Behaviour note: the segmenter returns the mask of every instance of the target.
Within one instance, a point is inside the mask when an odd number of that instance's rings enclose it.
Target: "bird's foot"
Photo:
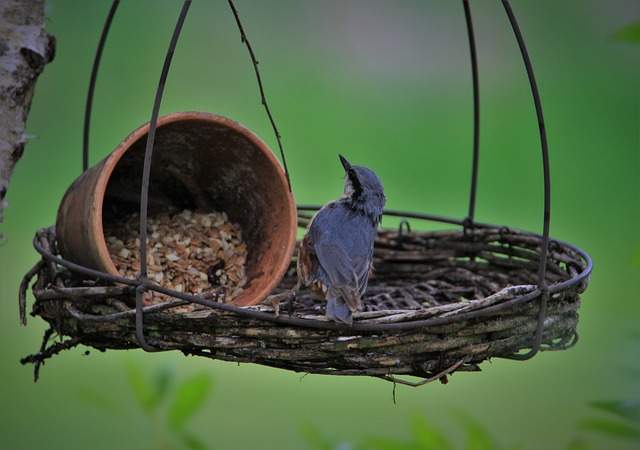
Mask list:
[[[368,312],[372,311],[377,311],[379,308],[375,306],[371,303],[367,301],[363,301],[363,305],[357,310],[362,311]]]
[[[281,301],[285,305],[289,315],[291,315],[293,310],[293,301],[295,300],[296,294],[293,290],[289,291],[286,291],[282,293],[269,296],[262,303],[270,306],[274,308],[274,313],[277,318],[280,314],[280,305]]]

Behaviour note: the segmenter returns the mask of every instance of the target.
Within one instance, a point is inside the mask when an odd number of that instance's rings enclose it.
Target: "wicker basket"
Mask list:
[[[524,349],[532,348],[538,325],[541,293],[536,284],[542,238],[538,234],[491,226],[477,226],[470,230],[451,230],[432,232],[405,231],[402,226],[397,230],[384,229],[379,232],[375,249],[375,272],[364,299],[366,311],[356,313],[351,327],[329,321],[324,317],[324,304],[302,293],[276,317],[273,307],[266,305],[240,308],[174,292],[176,300],[144,308],[144,333],[147,343],[159,350],[179,350],[186,354],[228,361],[255,363],[302,372],[341,375],[369,375],[410,384],[393,375],[410,375],[422,378],[420,385],[456,371],[477,371],[480,363],[492,357],[508,357]],[[99,349],[126,349],[139,347],[136,331],[136,310],[128,306],[135,296],[135,286],[110,286],[67,269],[75,266],[57,258],[53,229],[39,230],[35,243],[44,259],[34,270],[39,276],[32,290],[36,299],[32,313],[45,319],[58,334],[72,338],[50,350],[51,355],[63,348],[83,344]],[[546,275],[549,294],[541,335],[542,350],[567,349],[576,343],[580,295],[588,285],[591,261],[584,252],[566,243],[550,241]],[[202,308],[185,314],[164,311],[187,301],[197,302]],[[294,286],[296,280],[295,265],[294,261],[276,293]],[[38,361],[36,354],[24,361]]]

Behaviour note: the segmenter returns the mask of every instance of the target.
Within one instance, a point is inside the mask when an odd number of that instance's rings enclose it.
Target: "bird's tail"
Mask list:
[[[353,320],[352,315],[352,311],[346,303],[341,297],[329,297],[326,308],[326,316],[332,320],[337,322],[341,322],[346,324],[351,325]]]

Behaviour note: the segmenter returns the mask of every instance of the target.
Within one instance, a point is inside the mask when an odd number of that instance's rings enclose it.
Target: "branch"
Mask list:
[[[39,352],[23,358],[20,361],[23,366],[29,363],[34,364],[34,382],[38,382],[40,367],[44,364],[45,360],[65,350],[70,349],[80,344],[81,339],[76,337],[63,342],[56,343],[47,348],[47,342],[53,333],[53,329],[49,328],[44,334],[42,344]]]
[[[55,49],[55,38],[46,33],[44,25],[44,0],[3,0],[0,4],[0,34],[4,48],[0,53],[0,224],[3,220],[3,209],[9,205],[5,199],[12,174],[18,161],[22,156],[28,138],[25,134],[25,125],[30,108],[36,81],[46,64],[53,60]]]

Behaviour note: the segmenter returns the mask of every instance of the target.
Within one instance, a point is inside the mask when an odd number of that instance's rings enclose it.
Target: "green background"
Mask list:
[[[57,39],[57,56],[39,79],[28,124],[29,142],[10,186],[5,220],[0,230],[9,239],[0,249],[0,449],[135,449],[161,446],[138,411],[125,368],[133,363],[151,378],[162,368],[170,367],[179,380],[205,371],[216,383],[202,410],[187,423],[188,430],[213,448],[297,449],[309,445],[300,429],[310,424],[328,439],[346,445],[373,436],[409,440],[411,416],[420,416],[437,427],[463,449],[465,445],[456,417],[460,412],[476,419],[501,443],[529,449],[564,448],[571,442],[586,442],[594,448],[639,448],[629,440],[605,438],[580,426],[581,421],[605,417],[587,405],[589,401],[638,399],[640,390],[640,310],[637,283],[640,274],[639,45],[613,40],[614,32],[640,18],[640,7],[636,1],[516,1],[512,3],[528,45],[540,89],[549,138],[553,190],[551,235],[587,250],[596,264],[580,310],[579,343],[570,351],[541,353],[528,362],[496,360],[483,364],[483,373],[455,373],[448,385],[434,384],[417,389],[398,386],[394,405],[391,384],[377,379],[296,374],[276,369],[183,357],[181,353],[147,354],[141,351],[67,351],[48,361],[35,385],[31,366],[21,366],[18,359],[38,350],[45,323],[31,316],[27,328],[18,325],[17,294],[21,278],[39,258],[30,243],[38,227],[53,225],[59,200],[80,171],[84,105],[93,56],[110,1],[47,1],[47,28]],[[296,200],[302,204],[322,204],[340,195],[342,171],[336,153],[343,153],[351,162],[373,168],[385,184],[389,209],[416,211],[462,218],[466,216],[471,166],[472,114],[469,54],[461,2],[325,1],[236,1],[257,57],[272,111],[282,134]],[[542,226],[542,174],[535,112],[522,62],[501,3],[472,2],[478,45],[482,107],[481,160],[476,219],[539,232]],[[226,115],[253,130],[274,149],[278,148],[260,102],[254,72],[226,1],[193,3],[170,71],[161,112],[200,110]],[[106,155],[132,130],[149,119],[157,81],[181,2],[141,0],[122,2],[114,22],[98,79],[91,133],[91,165]],[[116,415],[98,400],[106,398],[130,412]]]

